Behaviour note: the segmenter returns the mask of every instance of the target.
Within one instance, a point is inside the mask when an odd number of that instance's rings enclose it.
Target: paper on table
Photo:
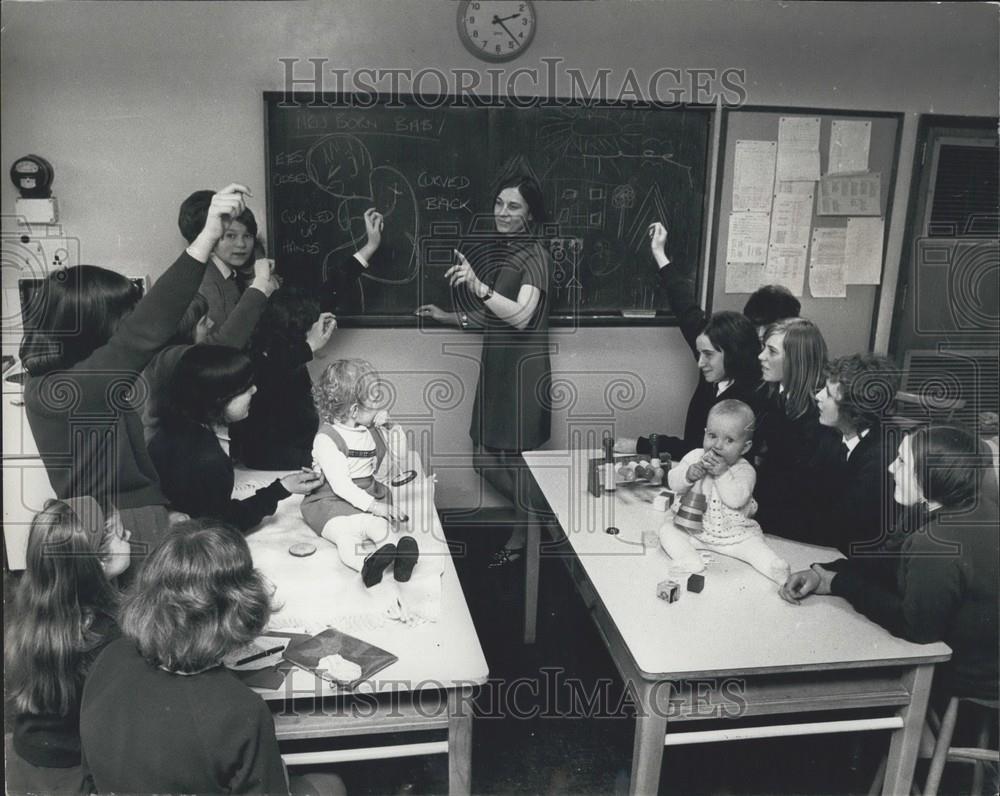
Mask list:
[[[767,260],[762,273],[761,279],[763,284],[778,284],[787,287],[795,296],[799,297],[803,295],[808,245],[775,245],[769,246]]]
[[[871,130],[871,121],[833,120],[831,126],[828,174],[838,174],[868,171]]]
[[[813,194],[783,193],[774,196],[769,245],[779,245],[790,244],[803,245],[808,243],[812,222]]]
[[[832,175],[823,177],[820,181],[820,191],[818,203],[817,215],[842,215],[879,216],[881,212],[881,190],[880,173],[851,175]]]
[[[820,179],[819,139],[820,135],[820,117],[780,117],[779,122],[777,165],[776,174],[779,181],[808,181]]]
[[[774,181],[777,150],[777,142],[771,141],[738,140],[736,144],[734,169],[732,206],[734,211],[746,211],[769,212]]]
[[[734,212],[729,215],[729,233],[726,258],[727,262],[742,262],[763,263],[766,258],[768,235],[770,224],[770,217],[768,213],[745,212]]]
[[[849,218],[846,232],[845,257],[847,267],[846,282],[852,284],[880,284],[881,277],[884,223],[883,218]]]
[[[811,294],[816,298],[837,297],[846,297],[844,256],[847,231],[843,228],[818,228],[813,231],[810,256],[809,285]]]
[[[738,293],[751,293],[757,290],[761,285],[761,278],[764,267],[763,263],[731,263],[726,263],[725,293],[729,294]]]

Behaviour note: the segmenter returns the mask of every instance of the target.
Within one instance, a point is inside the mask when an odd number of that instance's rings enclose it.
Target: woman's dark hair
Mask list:
[[[758,357],[760,350],[760,342],[755,328],[748,318],[740,313],[726,311],[714,313],[700,333],[708,337],[714,347],[724,353],[724,365],[726,377],[740,383],[755,384],[761,380],[761,369]]]
[[[25,369],[33,375],[41,375],[53,370],[67,369],[85,359],[110,340],[122,318],[134,308],[140,297],[139,289],[127,278],[113,271],[91,265],[81,265],[53,272],[42,284],[42,315],[37,325],[25,332],[19,354]]]
[[[28,541],[26,569],[18,585],[11,620],[5,639],[9,696],[19,712],[66,715],[77,702],[83,682],[82,657],[91,642],[89,626],[97,611],[113,615],[117,606],[117,594],[105,575],[100,559],[109,542],[104,513],[92,498],[86,497],[67,501],[49,500],[32,521]]]
[[[252,353],[255,357],[266,352],[281,352],[296,343],[301,343],[309,330],[316,322],[320,314],[319,301],[300,289],[283,286],[272,294],[254,330],[250,345]]]
[[[200,190],[192,193],[180,205],[178,220],[178,227],[182,235],[188,243],[192,242],[204,228],[211,200],[215,192],[210,190]],[[254,214],[249,208],[245,208],[242,213],[232,219],[243,224],[256,239],[258,232],[258,227]]]
[[[798,299],[786,288],[780,285],[766,285],[755,291],[749,298],[744,307],[743,314],[748,317],[755,327],[766,326],[784,319],[798,317],[801,310],[801,305]]]
[[[174,335],[169,342],[170,345],[189,345],[195,343],[195,330],[199,321],[209,313],[209,305],[207,299],[200,293],[196,293],[178,324]]]
[[[952,426],[926,426],[909,435],[912,464],[917,482],[925,498],[941,503],[945,507],[965,507],[984,495],[984,476],[992,477],[992,457],[985,444],[968,431]],[[996,483],[988,487],[996,490]]]
[[[254,569],[251,554],[244,536],[229,526],[210,519],[197,519],[176,524],[148,557],[135,584],[123,603],[120,623],[123,633],[135,642],[141,655],[153,665],[175,672],[195,673],[216,665],[227,655],[253,640],[265,627],[271,612],[270,591],[262,575]]]
[[[504,174],[496,181],[492,195],[493,200],[506,188],[516,188],[519,192],[527,205],[532,217],[532,223],[536,225],[543,224],[547,219],[542,190],[536,179],[530,175],[520,174]]]
[[[210,344],[194,345],[182,355],[174,371],[167,389],[167,402],[164,408],[163,419],[165,425],[178,422],[192,422],[198,424],[210,424],[223,422],[225,406],[234,398],[249,389],[253,383],[253,369],[250,358],[243,352],[230,347]]]
[[[838,411],[843,421],[858,430],[865,430],[880,422],[891,408],[899,387],[899,374],[893,363],[884,356],[870,353],[858,353],[837,358],[828,364],[825,370],[826,381],[838,384],[841,398],[838,402]]]

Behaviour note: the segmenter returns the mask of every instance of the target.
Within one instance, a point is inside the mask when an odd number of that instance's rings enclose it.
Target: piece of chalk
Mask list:
[[[315,553],[317,549],[315,545],[310,543],[297,543],[290,546],[289,551],[290,554],[297,557],[306,557]]]

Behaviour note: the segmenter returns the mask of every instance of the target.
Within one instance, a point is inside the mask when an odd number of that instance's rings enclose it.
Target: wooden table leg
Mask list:
[[[637,692],[636,710],[637,714],[633,750],[633,757],[629,793],[638,796],[655,796],[658,790],[667,722],[666,716],[656,709],[654,704],[652,683],[643,681],[633,683]]]
[[[448,726],[448,760],[449,796],[469,796],[471,792],[472,719],[473,707],[469,689],[453,689],[448,692],[449,721]]]
[[[527,518],[525,577],[525,607],[524,644],[533,644],[536,638],[540,568],[541,524],[536,518]]]
[[[909,794],[914,774],[923,724],[925,719],[934,668],[933,664],[926,664],[913,667],[904,677],[904,683],[911,693],[910,702],[899,712],[905,725],[892,733],[882,790],[883,796],[897,796],[897,794]]]

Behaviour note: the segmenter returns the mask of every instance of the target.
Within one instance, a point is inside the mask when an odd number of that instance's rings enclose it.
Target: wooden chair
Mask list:
[[[989,748],[991,729],[997,726],[997,711],[1000,704],[996,701],[952,697],[949,701],[943,717],[939,718],[932,708],[928,708],[919,751],[919,758],[931,759],[924,788],[921,792],[914,783],[912,793],[927,796],[936,796],[942,777],[945,764],[951,761],[974,765],[972,786],[970,792],[974,796],[981,796],[988,764],[1000,765],[1000,753],[996,748]],[[951,745],[958,716],[958,709],[962,703],[979,705],[981,709],[975,725],[976,747],[956,747]],[[880,793],[885,773],[886,761],[884,756],[869,790],[869,796]]]

